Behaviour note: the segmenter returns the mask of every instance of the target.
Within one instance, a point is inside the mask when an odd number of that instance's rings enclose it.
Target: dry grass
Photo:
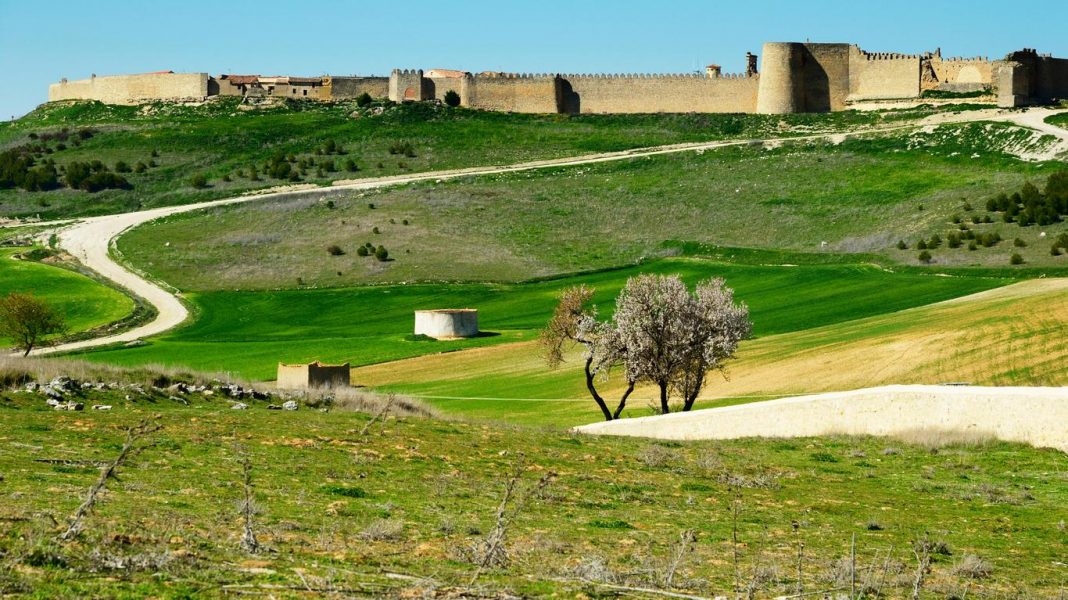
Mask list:
[[[979,431],[950,430],[930,428],[925,428],[899,432],[889,436],[909,444],[933,450],[954,446],[962,446],[973,447],[986,445],[994,441],[995,437],[992,433]]]

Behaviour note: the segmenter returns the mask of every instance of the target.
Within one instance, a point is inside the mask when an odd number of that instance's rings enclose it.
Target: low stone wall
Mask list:
[[[1068,388],[901,385],[799,397],[659,416],[619,420],[576,427],[581,433],[681,440],[728,439],[751,437],[805,437],[837,434],[885,436],[926,430],[982,434],[1004,440],[1028,443],[1038,447],[1051,447],[1068,452]]]
[[[326,97],[336,100],[357,98],[364,93],[368,93],[373,98],[387,98],[389,94],[389,77],[357,77],[331,76],[324,79],[324,87],[327,91]]]
[[[415,323],[414,334],[423,335],[437,339],[449,339],[473,337],[478,335],[478,314],[476,309],[445,309],[443,310],[424,310],[415,312]]]

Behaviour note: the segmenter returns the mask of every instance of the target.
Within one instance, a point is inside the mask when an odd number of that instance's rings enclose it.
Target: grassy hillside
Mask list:
[[[775,149],[739,148],[636,159],[623,162],[407,186],[373,193],[349,193],[336,198],[268,201],[183,215],[136,229],[122,237],[117,246],[132,263],[181,288],[195,290],[294,287],[351,285],[355,283],[442,280],[509,280],[629,264],[641,257],[663,255],[665,241],[709,242],[722,245],[845,253],[877,253],[893,261],[918,264],[917,240],[960,230],[955,218],[978,233],[997,232],[1007,241],[992,248],[932,250],[935,264],[1008,266],[1011,253],[1020,251],[1029,266],[1068,267],[1068,256],[1050,256],[1048,240],[1066,230],[1066,224],[1022,228],[984,210],[986,199],[1001,192],[1013,193],[1027,180],[1042,186],[1057,164],[1027,163],[1000,154],[997,143],[1014,144],[1020,129],[1002,125],[952,126],[931,134],[926,146],[909,134],[831,144],[789,145]],[[356,248],[366,243],[386,246],[393,260],[385,263],[357,256]],[[326,246],[336,244],[347,254],[329,257]],[[1013,249],[1013,238],[1020,237],[1028,246]],[[976,225],[971,221],[988,216],[994,223]],[[909,250],[897,250],[898,240],[906,240]]]
[[[869,265],[808,265],[799,267],[737,264],[677,257],[634,267],[535,283],[507,285],[475,284],[408,285],[311,290],[198,293],[190,297],[198,308],[198,318],[190,325],[137,348],[125,348],[85,354],[90,360],[121,364],[152,363],[187,366],[203,370],[230,371],[252,379],[273,379],[277,361],[348,361],[360,365],[422,355],[533,339],[550,315],[561,288],[582,283],[598,288],[597,302],[604,314],[611,313],[611,302],[627,278],[639,272],[681,273],[688,282],[721,275],[751,307],[756,335],[763,336],[815,327],[925,304],[1005,284],[1008,279],[966,276],[949,278],[920,273],[894,273]],[[485,336],[465,341],[443,342],[412,340],[413,309],[477,307]]]
[[[587,116],[503,114],[416,104],[375,106],[360,110],[354,103],[329,104],[295,101],[271,108],[240,106],[237,99],[221,98],[198,106],[158,104],[137,107],[109,106],[93,102],[44,105],[17,121],[0,123],[0,150],[31,144],[43,146],[39,160],[54,159],[59,167],[74,161],[98,160],[111,169],[120,160],[132,167],[141,161],[150,167],[143,172],[124,173],[133,190],[108,190],[92,194],[64,189],[46,192],[0,191],[0,216],[40,215],[45,218],[117,212],[231,196],[247,190],[291,182],[269,177],[267,161],[277,155],[314,162],[298,179],[320,185],[336,179],[382,176],[437,169],[516,162],[666,144],[728,138],[777,137],[910,121],[934,113],[929,107],[904,111],[777,116],[739,115],[625,115]],[[344,153],[320,154],[329,142],[340,145]],[[204,175],[208,186],[200,190],[192,184],[195,175]],[[66,130],[71,139],[43,141]],[[350,158],[359,171],[345,169]],[[253,166],[261,180],[250,178]]]
[[[871,317],[759,338],[742,344],[736,361],[730,365],[728,380],[712,375],[699,406],[707,407],[779,396],[843,390],[890,384],[965,382],[981,385],[1068,385],[1068,278],[1031,280],[964,298]],[[534,344],[511,345],[383,364],[355,370],[353,379],[379,388],[426,396],[446,411],[491,418],[576,423],[596,417],[596,408],[586,395],[577,354],[560,371],[547,371]],[[642,414],[655,390],[637,390],[631,402],[631,415]]]
[[[371,417],[351,412],[268,412],[261,401],[244,411],[232,411],[224,401],[189,394],[186,407],[165,399],[125,402],[120,393],[89,392],[84,401],[114,405],[112,412],[56,413],[28,394],[0,393],[1,444],[0,593],[31,597],[217,597],[235,595],[382,597],[498,597],[505,591],[525,597],[615,597],[620,586],[666,589],[713,598],[740,587],[762,598],[796,591],[798,546],[802,543],[801,583],[806,591],[848,589],[850,543],[855,535],[857,580],[866,597],[907,597],[917,568],[912,542],[926,538],[934,551],[922,598],[1054,597],[1063,588],[1068,459],[1063,453],[1001,443],[943,445],[934,437],[921,446],[897,440],[833,437],[817,439],[679,443],[574,436],[558,430],[514,428],[415,418],[387,418],[361,433]],[[112,460],[125,439],[121,428],[152,417],[163,427],[123,469],[85,521],[82,536],[69,544],[53,541],[99,475],[95,465]],[[472,551],[491,534],[504,490],[517,465],[522,476],[507,513],[503,563],[486,568],[472,585],[479,554]],[[241,550],[242,455],[248,458],[255,511],[253,530],[266,551],[254,555]],[[691,529],[695,542],[680,544],[680,535]],[[539,479],[549,476],[547,485],[532,493]]]
[[[68,327],[68,333],[77,333],[114,322],[130,315],[134,308],[134,303],[125,295],[86,276],[58,267],[31,261],[13,260],[12,256],[23,249],[0,249],[0,297],[13,292],[29,293],[45,301],[63,315]],[[13,341],[0,336],[0,347],[7,348]]]

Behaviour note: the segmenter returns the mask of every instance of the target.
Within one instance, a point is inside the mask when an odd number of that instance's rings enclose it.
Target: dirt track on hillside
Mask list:
[[[328,195],[339,191],[377,189],[410,183],[609,162],[633,158],[747,145],[826,139],[841,140],[848,136],[875,134],[940,124],[980,121],[1008,121],[1058,136],[1060,142],[1048,158],[1068,149],[1068,131],[1045,123],[1044,119],[1057,111],[1041,109],[1024,112],[991,109],[950,114],[939,114],[920,121],[891,127],[863,129],[847,133],[832,133],[759,140],[738,140],[670,145],[575,157],[535,161],[505,166],[493,166],[422,173],[395,177],[340,181],[329,187],[307,185],[278,188],[226,199],[112,215],[87,218],[73,223],[57,224],[59,245],[92,270],[154,306],[158,314],[152,321],[122,333],[37,349],[34,354],[55,353],[130,342],[165,332],[179,325],[188,318],[189,312],[176,294],[119,264],[109,255],[114,240],[126,230],[162,217],[214,207],[299,195]]]

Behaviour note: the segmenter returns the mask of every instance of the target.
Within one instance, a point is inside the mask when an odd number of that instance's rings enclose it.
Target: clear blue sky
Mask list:
[[[944,55],[999,57],[1025,46],[1068,58],[1068,0],[993,1],[987,0],[809,0],[652,1],[512,0],[397,0],[375,1],[305,0],[0,0],[0,70],[6,78],[0,98],[0,118],[21,115],[46,100],[48,84],[59,79],[161,70],[306,75],[337,74],[388,74],[393,67],[447,68],[533,72],[685,72],[714,61],[730,72],[743,71],[745,51],[759,52],[763,41],[853,42],[868,50],[916,53],[942,46]]]

